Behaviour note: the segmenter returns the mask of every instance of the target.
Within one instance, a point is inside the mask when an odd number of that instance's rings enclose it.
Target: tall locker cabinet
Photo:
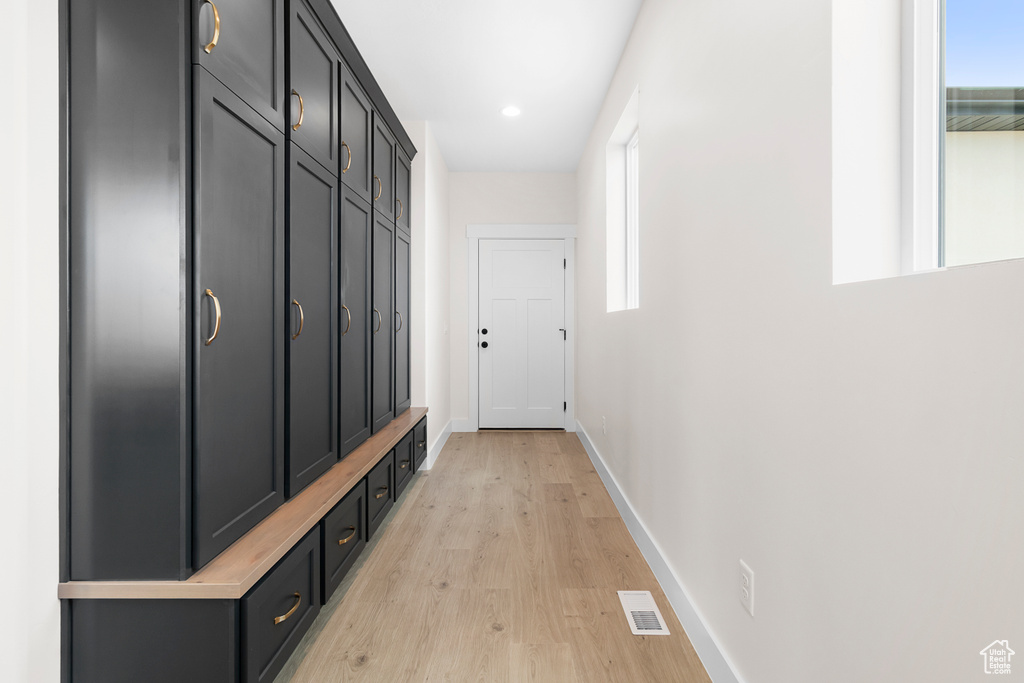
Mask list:
[[[394,246],[394,227],[392,221],[374,212],[374,221],[372,251],[373,279],[372,296],[373,304],[372,341],[371,420],[374,433],[388,424],[394,417],[395,398],[393,342],[394,338],[394,292],[393,288]]]
[[[340,231],[339,284],[339,349],[340,387],[339,418],[340,435],[339,446],[340,455],[345,456],[369,437],[371,431],[370,408],[370,366],[371,352],[370,327],[372,315],[371,294],[371,255],[373,228],[373,212],[358,192],[345,185],[342,190]]]
[[[411,375],[410,368],[411,356],[410,339],[411,257],[410,206],[411,184],[411,161],[396,145],[395,184],[396,203],[395,214],[396,231],[395,254],[395,303],[397,319],[395,333],[395,413],[396,417],[411,406]]]

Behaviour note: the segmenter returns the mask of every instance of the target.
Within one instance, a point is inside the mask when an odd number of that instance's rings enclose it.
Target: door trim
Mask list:
[[[576,432],[574,387],[575,369],[574,365],[575,333],[575,251],[576,226],[571,224],[470,224],[466,228],[467,246],[467,277],[468,305],[467,314],[468,420],[453,420],[453,431],[476,432],[479,428],[479,366],[476,348],[479,323],[479,243],[481,239],[520,240],[563,240],[566,261],[565,280],[565,306],[564,311],[566,328],[564,397],[567,404],[563,424],[567,432]]]

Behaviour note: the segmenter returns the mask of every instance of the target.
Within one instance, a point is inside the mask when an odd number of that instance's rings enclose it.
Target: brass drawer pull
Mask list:
[[[378,322],[376,329],[374,330],[374,334],[376,334],[380,331],[382,324],[382,317],[380,311],[376,308],[374,308],[374,312],[377,316]]]
[[[298,307],[300,318],[298,331],[293,334],[291,338],[294,340],[298,338],[301,334],[303,330],[304,324],[304,314],[303,309],[300,303],[296,299],[292,299],[292,304]]]
[[[353,526],[349,526],[348,529],[352,531],[347,537],[338,540],[338,545],[340,546],[345,544],[351,540],[356,534],[356,528]]]
[[[277,625],[289,619],[298,609],[301,603],[301,594],[297,592],[293,594],[296,599],[295,603],[289,611],[285,614],[274,618],[274,624]]]
[[[292,131],[297,131],[303,123],[304,117],[304,102],[302,96],[294,89],[292,89],[292,94],[298,97],[300,109],[299,113],[298,120],[292,127]]]
[[[219,12],[216,5],[210,0],[205,1],[211,6],[214,16],[214,33],[210,43],[204,46],[204,51],[208,54],[212,53],[213,48],[216,46],[219,39],[220,31],[220,21]]]
[[[376,494],[374,498],[379,499],[387,495],[389,489],[388,486],[383,486],[377,490],[382,492]]]
[[[396,315],[398,316],[399,321],[399,325],[397,329],[394,331],[399,332],[404,326],[404,320],[402,315],[400,311],[396,311]]]
[[[345,305],[341,306],[345,311],[347,315],[347,323],[344,332],[342,332],[342,336],[344,336],[349,332],[351,325],[351,321],[352,319],[350,309]]]
[[[352,152],[350,148],[345,141],[341,141],[341,146],[346,150],[347,154],[347,161],[346,165],[342,170],[342,174],[346,174],[351,165],[352,161]]]
[[[400,199],[396,198],[396,202],[398,203],[399,207],[399,212],[397,216],[396,215],[396,220],[397,220],[401,219],[404,214],[404,208],[403,204]]]
[[[378,200],[382,193],[382,182],[376,174],[373,177],[378,186],[377,194],[373,197],[374,201]]]
[[[214,330],[211,337],[205,340],[205,345],[208,346],[217,338],[221,326],[222,314],[221,307],[218,299],[211,290],[212,289],[207,288],[204,293],[204,294],[212,299],[214,303],[216,317]]]
[[[400,465],[400,469],[405,469],[408,465],[410,461],[408,460],[403,460]]]

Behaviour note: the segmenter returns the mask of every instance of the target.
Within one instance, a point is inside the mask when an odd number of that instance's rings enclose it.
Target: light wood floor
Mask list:
[[[629,533],[575,434],[554,432],[483,432],[452,435],[433,469],[416,477],[383,531],[373,541],[278,678],[276,683],[297,683],[442,681],[494,683],[540,681],[555,683],[710,682],[661,589]],[[651,590],[671,630],[671,636],[632,636],[615,591]]]

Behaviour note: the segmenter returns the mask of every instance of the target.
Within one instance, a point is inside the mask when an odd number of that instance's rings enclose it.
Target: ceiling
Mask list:
[[[575,171],[589,134],[643,0],[332,0],[335,8],[399,118],[404,121],[428,120],[450,171]],[[503,116],[501,110],[508,105],[518,106],[523,112],[516,119]]]

